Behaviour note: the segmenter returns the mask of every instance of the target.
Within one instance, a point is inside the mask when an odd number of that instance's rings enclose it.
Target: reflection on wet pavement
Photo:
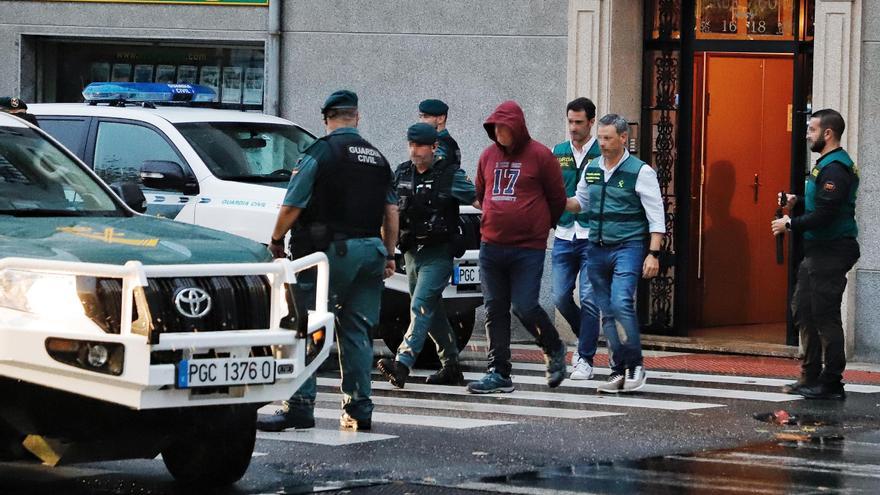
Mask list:
[[[594,464],[530,472],[507,476],[485,478],[478,483],[460,484],[459,488],[483,489],[501,492],[503,487],[536,489],[550,493],[555,492],[627,494],[638,493],[664,494],[721,493],[816,493],[877,494],[880,486],[880,430],[843,439],[839,434],[823,435],[808,435],[806,441],[779,440],[736,449],[712,451],[685,455],[671,455],[635,461]]]

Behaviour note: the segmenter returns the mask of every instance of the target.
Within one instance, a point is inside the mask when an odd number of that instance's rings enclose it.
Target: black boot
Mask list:
[[[275,411],[274,415],[258,415],[257,426],[258,430],[269,432],[279,432],[289,428],[302,429],[309,429],[315,426],[314,414],[303,410],[291,410],[285,407]]]
[[[457,361],[453,363],[448,363],[437,372],[427,377],[426,382],[427,384],[436,385],[456,385],[454,386],[464,385],[464,378],[459,365]]]
[[[844,387],[842,383],[829,384],[825,383],[821,383],[816,385],[800,387],[797,391],[798,394],[808,399],[831,400],[845,400],[845,394]]]
[[[377,361],[377,368],[382,375],[386,379],[394,386],[398,388],[404,388],[405,384],[410,372],[408,367],[392,359],[384,358]]]

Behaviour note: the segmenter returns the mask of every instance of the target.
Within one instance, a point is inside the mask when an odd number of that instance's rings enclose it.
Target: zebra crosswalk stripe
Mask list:
[[[599,417],[624,415],[626,413],[562,408],[551,408],[517,405],[498,404],[494,403],[420,399],[374,395],[370,398],[376,406],[393,406],[405,408],[444,410],[452,410],[477,413],[500,414],[516,416],[539,417],[562,419],[586,419]],[[338,404],[342,398],[342,394],[328,393],[320,393],[316,400],[320,402],[334,402]]]
[[[321,429],[314,428],[303,430],[290,430],[277,433],[263,432],[257,431],[257,439],[291,442],[295,442],[334,446],[339,446],[399,438],[394,435],[364,432],[342,431],[338,429]]]
[[[744,376],[685,373],[647,370],[647,377],[664,380],[744,385],[757,386],[779,387],[793,382],[791,378],[786,379]],[[845,384],[845,392],[864,393],[880,393],[880,386],[857,384]],[[545,371],[546,366],[538,363],[512,363],[512,369],[526,371]],[[610,375],[610,369],[597,367],[593,369],[596,375]],[[570,373],[573,367],[569,366],[566,370]]]
[[[680,411],[702,409],[718,407],[725,407],[721,404],[646,399],[630,396],[610,396],[586,394],[574,394],[554,392],[516,391],[511,393],[497,394],[492,397],[501,400],[529,400],[578,404],[587,404]],[[445,395],[474,396],[463,388],[438,385],[414,384],[407,384],[405,390],[409,392]],[[320,386],[337,387],[341,385],[341,379],[320,377],[316,380]],[[397,390],[390,383],[382,382],[373,382],[371,387],[375,390]]]
[[[468,429],[481,427],[514,424],[516,423],[511,421],[489,420],[457,417],[403,414],[380,412],[374,411],[372,414],[372,423],[386,423],[402,425],[435,427],[449,429]],[[337,409],[333,410],[329,409],[315,409],[314,413],[316,418],[334,419],[338,419],[341,412]]]
[[[784,402],[803,399],[802,397],[789,394],[731,389],[723,389],[662,385],[649,383],[639,390],[644,393],[656,393],[729,399],[740,399],[773,402]],[[513,375],[511,378],[514,383],[533,385],[546,385],[546,379],[538,376],[523,376]],[[563,382],[562,386],[572,388],[587,388],[594,389],[603,382],[594,380],[575,381],[570,379]],[[477,380],[483,376],[482,373],[464,372],[465,379],[472,380]],[[413,376],[427,376],[429,372],[414,369]]]

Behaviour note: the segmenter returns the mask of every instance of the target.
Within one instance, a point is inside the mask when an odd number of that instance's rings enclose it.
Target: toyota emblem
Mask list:
[[[174,299],[175,306],[180,314],[189,318],[200,318],[206,315],[210,311],[212,303],[210,295],[203,289],[190,287],[180,290],[176,295]]]

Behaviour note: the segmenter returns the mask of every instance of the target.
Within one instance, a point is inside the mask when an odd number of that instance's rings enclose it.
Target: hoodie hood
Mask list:
[[[505,150],[508,154],[512,154],[523,148],[531,139],[530,135],[527,129],[523,110],[515,101],[509,100],[500,104],[486,120],[484,124],[484,127],[490,139],[496,143],[496,145]],[[495,133],[495,124],[502,124],[507,126],[512,129],[514,138],[513,148],[509,150],[498,144]]]

